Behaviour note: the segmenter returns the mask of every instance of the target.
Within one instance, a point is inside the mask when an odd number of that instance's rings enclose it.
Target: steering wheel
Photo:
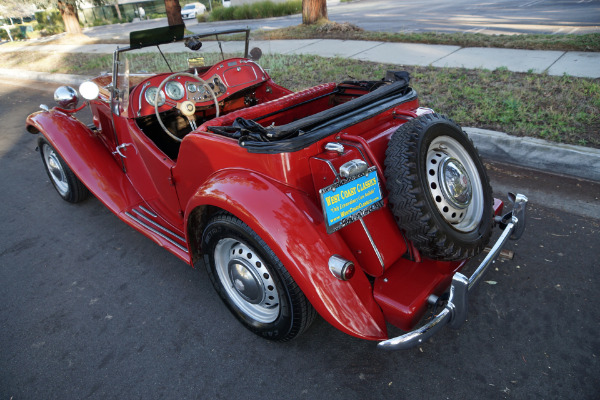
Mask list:
[[[184,76],[195,79],[205,87],[211,95],[214,101],[216,112],[215,118],[219,116],[219,105],[217,97],[215,93],[208,83],[198,76],[185,72],[178,72],[170,75],[162,81],[158,88],[154,102],[155,114],[160,125],[167,135],[180,143],[182,140],[169,131],[164,124],[161,118],[158,107],[159,99],[160,94],[167,82],[179,76]],[[194,131],[197,127],[194,117],[193,119],[196,110],[196,106],[194,102],[187,100],[180,102],[175,102],[170,100],[164,102],[173,108],[177,108],[187,119],[190,126]]]

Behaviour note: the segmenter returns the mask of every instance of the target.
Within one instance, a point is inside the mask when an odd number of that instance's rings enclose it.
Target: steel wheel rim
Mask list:
[[[481,179],[476,165],[473,159],[466,149],[456,140],[448,136],[439,136],[432,141],[427,149],[426,172],[429,189],[434,202],[442,217],[455,229],[461,232],[470,232],[477,228],[483,216],[484,204],[484,194]],[[468,178],[468,185],[471,193],[468,201],[459,201],[451,196],[445,188],[451,186],[445,178],[442,169],[443,165],[460,165]]]
[[[45,164],[48,170],[50,176],[57,190],[62,196],[66,196],[69,191],[69,186],[66,175],[65,171],[56,153],[52,147],[45,143],[42,148]]]
[[[214,255],[216,273],[229,298],[244,314],[256,321],[263,323],[270,323],[276,320],[279,314],[279,295],[273,277],[263,261],[253,249],[243,243],[231,238],[220,239],[215,248]]]

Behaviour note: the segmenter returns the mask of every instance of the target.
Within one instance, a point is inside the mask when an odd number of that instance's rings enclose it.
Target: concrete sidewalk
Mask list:
[[[307,54],[328,57],[338,57],[403,65],[497,69],[504,68],[516,72],[545,73],[552,75],[565,75],[600,79],[600,53],[519,50],[487,48],[462,48],[455,46],[378,42],[311,39],[301,40],[251,41],[251,47],[259,47],[267,54]],[[483,156],[489,159],[600,182],[600,150],[578,146],[559,144],[538,139],[516,137],[503,133],[471,128],[465,128]],[[112,54],[118,45],[112,44],[84,45],[0,46],[0,56],[7,52],[20,51],[41,51],[45,53],[81,53]],[[39,80],[76,85],[90,78],[85,76],[47,73],[10,69],[0,69],[0,76]],[[243,53],[244,42],[222,42],[225,52]],[[200,52],[220,52],[218,42],[206,41]],[[181,44],[161,45],[162,51],[166,53],[182,50]]]
[[[338,57],[411,66],[457,67],[472,68],[493,69],[504,68],[516,72],[546,73],[557,76],[566,75],[589,78],[600,78],[600,52],[548,51],[489,48],[462,48],[458,46],[379,42],[369,41],[310,39],[297,40],[251,41],[251,47],[260,47],[264,53],[295,54],[308,54],[326,57]],[[118,45],[110,44],[80,45],[49,45],[25,46],[6,45],[0,46],[0,53],[18,51],[41,51],[47,53],[90,53],[103,54],[112,53]],[[242,51],[243,42],[222,42],[227,51]],[[206,41],[201,51],[208,52],[219,52],[217,42]],[[162,45],[163,52],[176,51],[174,46]],[[177,51],[181,51],[180,46]]]

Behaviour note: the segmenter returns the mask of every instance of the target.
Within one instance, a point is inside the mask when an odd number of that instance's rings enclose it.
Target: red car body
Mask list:
[[[295,93],[277,85],[260,65],[247,58],[232,58],[195,71],[204,81],[211,82],[221,110],[221,116],[214,115],[214,98],[195,98],[197,127],[185,135],[179,145],[162,146],[143,129],[145,123],[154,126],[154,114],[167,112],[176,102],[167,95],[166,104],[155,108],[143,97],[146,87],[158,87],[170,74],[131,76],[128,90],[129,102],[117,102],[118,95],[111,86],[118,74],[97,77],[93,81],[101,89],[98,97],[89,101],[93,116],[93,126],[88,126],[75,118],[73,110],[58,107],[34,113],[27,118],[27,129],[33,133],[41,133],[90,192],[122,220],[190,265],[196,264],[203,256],[202,235],[209,218],[217,212],[225,212],[242,221],[263,240],[285,267],[314,309],[331,324],[343,332],[360,338],[379,341],[388,339],[386,322],[407,331],[416,326],[426,312],[433,296],[442,297],[469,257],[448,261],[424,258],[404,233],[388,204],[389,198],[385,182],[385,160],[390,138],[405,122],[431,112],[419,107],[416,92],[409,88],[390,105],[370,112],[367,118],[353,117],[326,135],[288,150],[271,150],[259,143],[244,143],[244,139],[219,134],[219,128],[233,126],[238,119],[257,120],[264,127],[285,125],[354,101],[368,94],[352,84],[325,84]],[[326,220],[320,191],[336,182],[337,169],[356,159],[363,160],[377,171],[383,206],[331,233]],[[354,266],[352,277],[344,281],[333,274],[329,267],[333,254]],[[514,234],[516,213],[500,223],[511,225],[508,234]],[[177,79],[187,91],[194,79],[184,76]],[[497,199],[493,205],[493,215],[499,215],[504,207]],[[341,152],[325,148],[330,143],[339,144],[345,149]]]

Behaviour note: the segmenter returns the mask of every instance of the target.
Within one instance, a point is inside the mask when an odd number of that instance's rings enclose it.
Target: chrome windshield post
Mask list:
[[[111,96],[111,109],[114,114],[119,114],[118,95],[118,90],[117,85],[118,79],[119,51],[119,47],[113,52],[113,69],[112,73]]]

